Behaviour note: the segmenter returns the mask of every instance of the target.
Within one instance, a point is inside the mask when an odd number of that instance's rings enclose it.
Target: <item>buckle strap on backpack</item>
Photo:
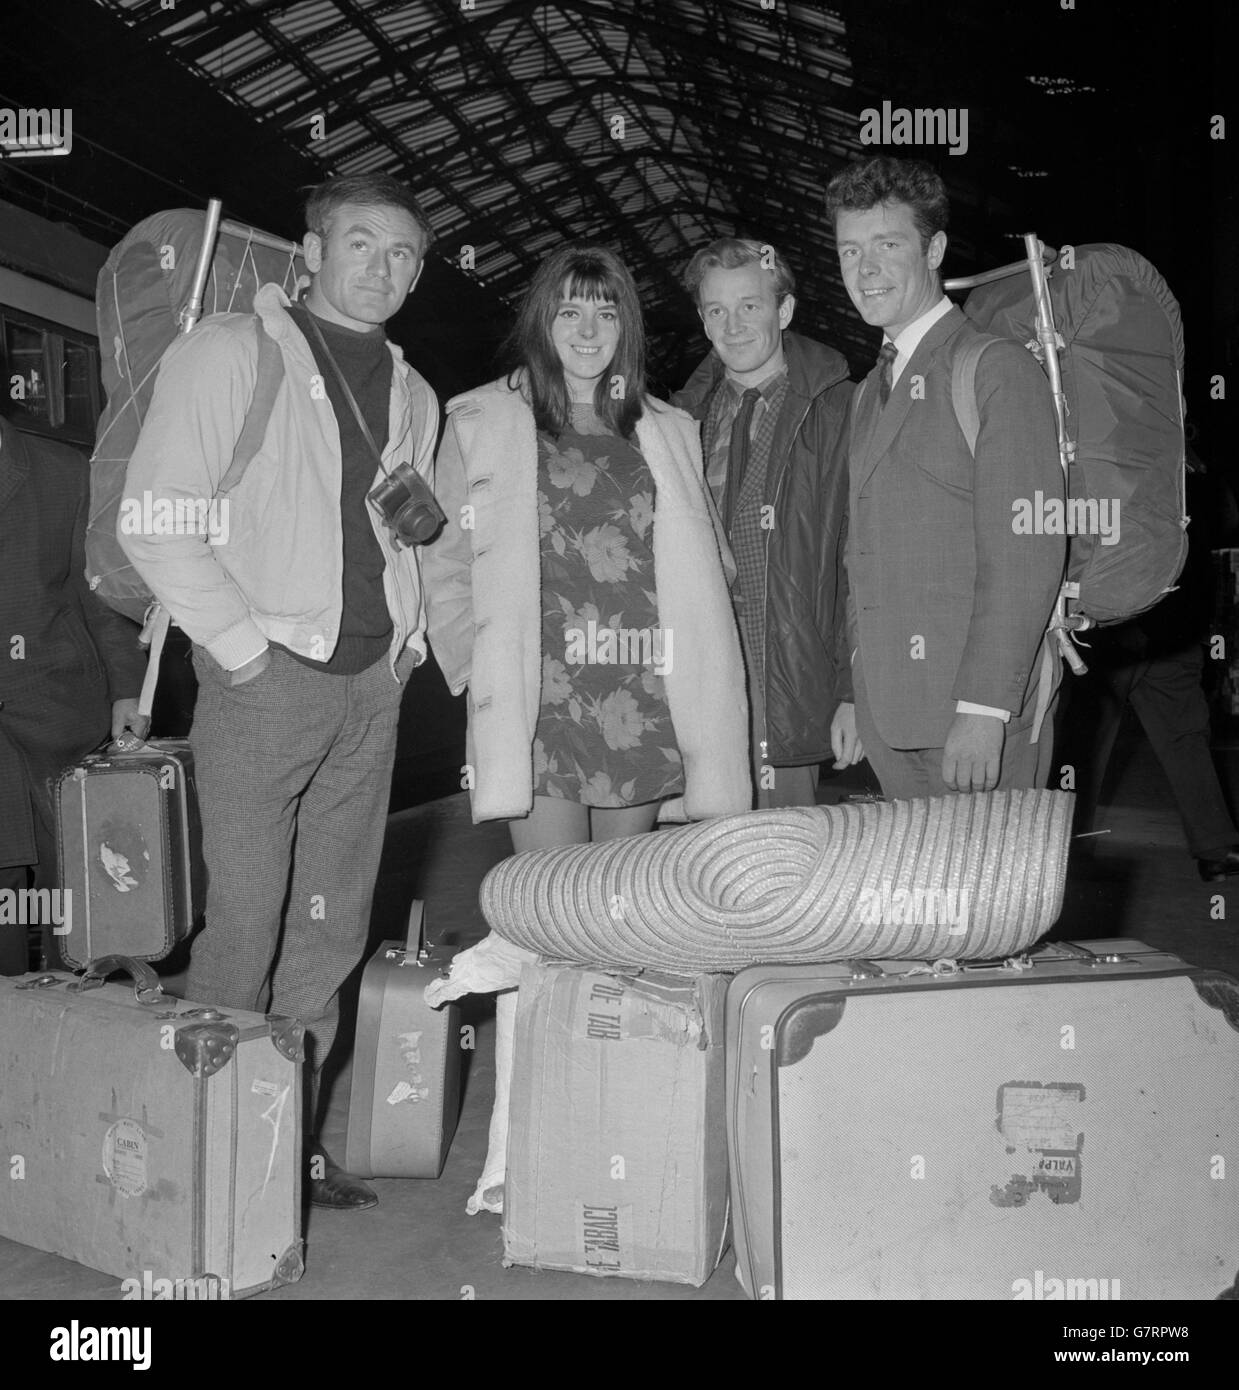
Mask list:
[[[216,496],[224,496],[238,485],[253,458],[261,447],[284,375],[283,358],[278,345],[265,330],[260,315],[254,314],[257,339],[257,368],[254,392],[235,446],[230,464],[219,485]]]
[[[138,703],[138,714],[150,719],[158,680],[162,652],[170,625],[170,614],[162,604],[157,602],[148,609],[147,617],[139,637],[140,645],[149,645],[147,665]]]

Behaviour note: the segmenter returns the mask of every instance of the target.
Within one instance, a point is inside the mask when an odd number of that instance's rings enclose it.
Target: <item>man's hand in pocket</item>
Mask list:
[[[270,648],[265,648],[260,654],[239,668],[229,672],[229,686],[236,687],[242,685],[254,679],[268,667],[271,661],[271,655]]]

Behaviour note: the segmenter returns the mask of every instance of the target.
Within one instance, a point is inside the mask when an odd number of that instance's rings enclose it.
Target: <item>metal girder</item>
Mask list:
[[[183,25],[186,19],[213,9],[217,0],[184,0],[168,9],[157,3],[144,14],[111,0],[105,0],[114,11],[124,17],[134,31],[145,37],[155,34],[161,35],[165,29]],[[292,8],[300,0],[256,0],[244,7],[244,14],[251,22],[243,27],[250,28],[255,17],[261,18],[275,11]],[[207,20],[212,33],[224,32],[226,42],[231,36],[241,15],[235,12],[227,18]]]
[[[410,178],[437,198],[436,215],[452,222],[454,237],[489,247],[506,269],[478,277],[503,294],[527,279],[545,237],[606,239],[621,252],[641,286],[655,340],[681,325],[688,305],[672,269],[715,234],[777,231],[776,241],[804,266],[800,278],[813,299],[833,313],[850,314],[850,301],[818,268],[833,244],[813,192],[790,182],[824,182],[855,151],[854,118],[841,108],[856,96],[830,75],[849,68],[842,46],[806,70],[795,61],[797,40],[808,33],[826,49],[841,26],[798,20],[781,8],[765,15],[768,31],[760,34],[756,4],[712,3],[609,4],[604,0],[523,0],[463,13],[457,0],[427,0],[416,7],[426,26],[393,42],[380,27],[380,16],[409,11],[399,0],[333,0],[336,11],[312,35],[292,40],[283,31],[282,16],[297,9],[298,0],[179,1],[174,11],[147,10],[133,26],[191,65],[251,33],[266,47],[261,57],[212,76],[211,80],[294,143],[297,124],[311,114],[327,113],[334,133],[329,152],[308,148],[318,164],[341,172],[362,158]],[[639,130],[640,146],[607,149],[607,112],[589,109],[602,97]],[[244,101],[237,92],[280,69],[287,73],[288,100]],[[509,73],[513,62],[567,89],[542,101]],[[589,74],[577,82],[556,41],[570,27],[586,45],[575,49]],[[363,36],[372,49],[337,68],[340,41]],[[428,117],[441,127],[433,148],[410,149]],[[475,122],[462,113],[489,99],[501,107]],[[597,123],[598,139],[579,149],[582,120]],[[102,2],[130,21],[138,10],[118,0]]]
[[[627,91],[621,80],[614,78],[597,78],[585,83],[563,97],[540,106],[539,110],[545,116],[587,102],[599,93],[630,95],[634,106],[644,105],[666,111],[679,119],[688,119],[728,135],[766,145],[773,144],[790,156],[801,159],[820,158],[828,152],[823,146],[733,118],[705,106],[668,95],[656,89],[648,91]],[[486,124],[476,127],[478,137],[495,142],[502,141],[519,122],[520,117],[511,117],[497,127]],[[663,145],[656,131],[642,126],[651,139],[659,144],[668,159],[674,161],[678,156],[670,147]],[[847,149],[847,142],[837,138],[838,145]]]
[[[513,100],[525,111],[531,132],[536,131],[548,148],[557,155],[560,161],[570,167],[576,164],[580,167],[577,154],[567,145],[558,131],[542,118],[539,110],[521,91],[513,92]],[[594,171],[581,169],[582,181],[587,183],[586,189],[610,211],[615,218],[617,227],[625,228],[620,234],[621,244],[628,240],[629,234],[624,225],[623,211],[600,185]],[[472,36],[470,40],[482,62],[493,71],[498,67],[496,57],[480,38]],[[550,212],[552,225],[559,223],[562,229],[563,225],[553,207]],[[440,6],[450,4],[451,0],[440,0]],[[565,239],[572,240],[571,231]],[[665,269],[659,268],[660,273],[666,274]],[[544,40],[544,49],[549,50]],[[466,37],[470,37],[466,28]]]
[[[585,34],[586,41],[600,58],[610,66],[615,74],[614,56],[605,46],[598,43],[596,34],[591,30],[586,29]],[[544,49],[550,49],[561,71],[566,77],[570,76],[561,58],[546,42],[545,35],[541,35]],[[688,191],[681,180],[677,178],[674,162],[669,165],[669,172],[679,187],[681,194]],[[638,176],[646,189],[647,195],[652,198],[656,196],[653,189],[644,175],[639,173]],[[544,119],[546,119],[546,109],[541,108]],[[606,190],[609,199],[612,190]],[[646,131],[654,139],[653,132]],[[594,181],[601,187],[599,180]]]
[[[796,90],[819,99],[837,94],[837,86],[828,78],[820,78],[774,60],[721,43],[713,38],[704,28],[700,30],[680,26],[660,17],[647,5],[629,19],[645,36],[661,39],[678,46],[682,43],[690,46],[683,55],[699,63],[702,58],[711,58],[725,66],[763,77],[778,86]],[[577,13],[603,27],[618,27],[622,17],[613,7],[596,0],[560,0],[555,9],[562,13]],[[701,13],[700,7],[694,5],[694,13]]]

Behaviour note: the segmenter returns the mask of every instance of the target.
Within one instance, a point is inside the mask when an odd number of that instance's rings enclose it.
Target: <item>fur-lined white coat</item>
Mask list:
[[[533,745],[540,704],[542,669],[539,517],[537,503],[537,441],[533,411],[521,392],[502,379],[450,400],[448,424],[436,463],[436,494],[449,520],[440,536],[421,551],[430,642],[453,694],[469,688],[467,758],[473,771],[472,812],[474,822],[526,816],[533,805]],[[647,397],[635,441],[649,467],[656,487],[652,544],[660,626],[674,633],[674,660],[664,678],[670,716],[685,766],[683,813],[693,820],[745,811],[750,805],[747,703],[739,642],[728,589],[732,561],[704,483],[697,426],[686,413]]]

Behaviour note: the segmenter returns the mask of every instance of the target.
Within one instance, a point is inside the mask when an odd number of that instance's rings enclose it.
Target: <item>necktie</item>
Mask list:
[[[893,366],[897,354],[897,350],[893,343],[888,341],[883,343],[878,359],[880,369],[879,388],[880,405],[883,409],[888,402],[892,388]]]
[[[756,404],[762,393],[757,388],[750,388],[743,393],[740,408],[732,427],[730,438],[724,500],[723,519],[725,529],[729,534],[733,523],[736,502],[748,461],[750,424]]]

